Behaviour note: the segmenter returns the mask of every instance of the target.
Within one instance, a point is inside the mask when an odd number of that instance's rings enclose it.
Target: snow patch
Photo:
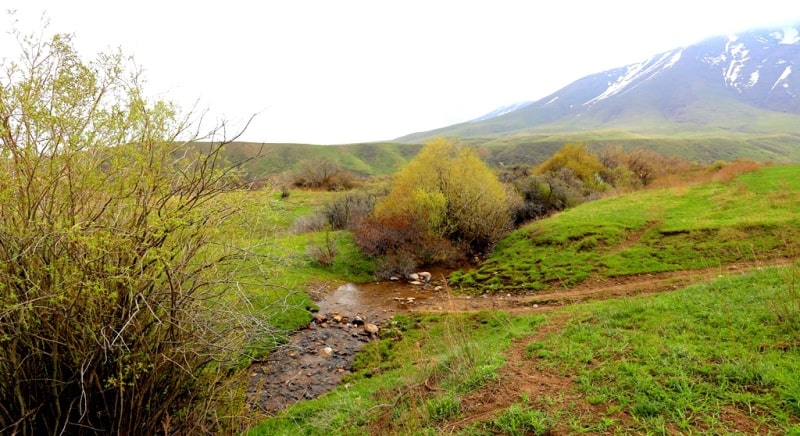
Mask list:
[[[706,56],[701,60],[705,63],[714,66],[726,61],[727,60],[727,56],[723,53],[717,56]]]
[[[556,101],[559,97],[557,96],[553,98],[552,99],[545,103],[545,105],[548,105]]]
[[[737,43],[732,39],[726,45],[726,52],[730,54],[731,59],[727,68],[723,74],[725,83],[727,85],[738,89],[736,83],[740,73],[749,59],[749,52],[743,43]]]
[[[797,44],[800,40],[800,34],[797,29],[793,28],[787,28],[783,30],[783,34],[779,44],[785,44],[790,45]]]
[[[759,72],[758,70],[752,73],[751,72],[750,78],[747,84],[748,88],[753,86],[758,82],[759,76]]]
[[[783,88],[788,88],[788,83],[785,82],[788,77],[791,73],[791,66],[787,66],[784,70],[780,77],[775,82],[770,90],[770,91],[774,90],[777,86],[783,82],[782,85]]]
[[[592,104],[627,90],[630,87],[636,86],[636,82],[651,79],[672,66],[680,59],[683,52],[683,48],[670,52],[664,52],[658,59],[652,58],[640,63],[629,65],[624,73],[614,82],[609,84],[606,90],[599,95],[583,103],[584,106]]]

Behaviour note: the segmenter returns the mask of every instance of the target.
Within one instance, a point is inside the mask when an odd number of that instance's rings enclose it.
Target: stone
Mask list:
[[[424,283],[418,280],[412,280],[408,282],[410,283],[408,284],[419,286],[424,284]]]
[[[355,326],[359,326],[364,325],[365,321],[364,320],[361,316],[362,315],[358,314],[353,318],[352,323]]]
[[[364,330],[371,335],[377,335],[379,332],[379,328],[377,325],[370,323],[365,323],[364,326]]]
[[[432,277],[431,273],[429,272],[419,272],[418,274],[417,272],[419,279],[420,279],[426,282],[430,282]]]
[[[416,273],[412,273],[408,275],[408,279],[412,281],[414,281],[419,280],[420,276]]]
[[[313,320],[318,324],[321,324],[327,321],[327,316],[324,314],[320,313],[316,313],[314,316]]]
[[[330,357],[333,355],[333,351],[331,347],[324,347],[319,351],[319,355],[323,357]]]

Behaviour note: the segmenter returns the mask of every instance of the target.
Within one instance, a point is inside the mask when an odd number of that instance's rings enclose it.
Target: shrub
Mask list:
[[[601,174],[604,168],[596,156],[587,150],[585,146],[577,144],[567,144],[550,158],[535,169],[535,173],[541,175],[549,175],[554,178],[561,178],[577,187],[580,182],[582,195],[588,195],[593,192],[602,192],[610,186],[602,179]],[[570,180],[566,180],[567,174]]]
[[[430,264],[438,262],[454,262],[463,257],[459,250],[455,249],[450,242],[429,232],[419,221],[408,215],[398,216],[373,216],[362,219],[356,227],[354,234],[355,242],[366,255],[380,259],[377,275],[382,278],[387,278],[393,275],[403,275],[413,272],[421,265]]]
[[[306,250],[306,254],[313,260],[320,265],[325,266],[329,266],[333,264],[338,254],[338,238],[332,237],[329,232],[325,232],[324,239],[321,241],[311,240],[311,241]]]
[[[446,139],[438,138],[428,143],[414,159],[397,174],[389,194],[375,206],[375,214],[380,217],[408,216],[417,221],[427,234],[448,240],[465,247],[470,254],[488,251],[510,228],[509,200],[504,187],[490,169],[480,160],[472,149],[464,148]]]
[[[299,217],[292,222],[291,229],[291,233],[298,234],[321,231],[327,227],[328,223],[326,217],[321,214],[313,214]]]
[[[359,220],[371,213],[375,205],[376,199],[376,195],[368,192],[352,192],[336,198],[326,204],[323,208],[323,215],[333,230],[352,229]]]
[[[299,164],[300,168],[292,174],[292,184],[297,187],[319,189],[324,189],[330,191],[335,191],[348,190],[354,188],[357,184],[357,177],[352,173],[343,169],[335,163],[327,159],[319,161],[306,161]]]
[[[214,409],[230,389],[225,381],[237,365],[246,344],[269,333],[269,327],[236,296],[232,265],[248,254],[218,240],[216,232],[234,211],[217,198],[220,193],[236,188],[240,177],[219,158],[226,141],[213,136],[177,141],[192,131],[169,103],[145,99],[137,71],[120,53],[104,54],[88,64],[80,59],[68,35],[55,35],[49,41],[17,35],[23,53],[18,63],[7,63],[0,98],[0,430],[14,434],[117,434],[204,433],[218,429]],[[208,145],[200,150],[192,141],[204,139]]]

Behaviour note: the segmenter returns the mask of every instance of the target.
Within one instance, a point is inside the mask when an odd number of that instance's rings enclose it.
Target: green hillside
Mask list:
[[[452,285],[469,292],[537,292],[576,285],[591,277],[613,277],[712,267],[736,262],[797,256],[794,242],[800,239],[800,166],[764,167],[757,172],[742,175],[732,181],[637,192],[628,195],[591,202],[521,228],[503,240],[480,268],[465,273],[457,272],[451,278]]]
[[[480,157],[493,166],[521,164],[535,165],[543,162],[566,143],[581,143],[594,150],[619,146],[628,151],[639,148],[650,149],[665,155],[677,155],[691,161],[705,163],[721,160],[729,161],[740,158],[781,163],[800,162],[800,134],[726,134],[719,136],[699,132],[668,136],[648,136],[617,129],[608,129],[589,132],[518,134],[507,136],[462,138],[461,142],[466,145],[480,148]],[[362,176],[383,176],[395,173],[420,151],[422,144],[410,144],[381,142],[343,145],[269,144],[235,142],[226,146],[224,154],[233,164],[245,161],[244,167],[250,178],[256,179],[298,169],[308,163],[315,163],[327,160],[345,169]]]

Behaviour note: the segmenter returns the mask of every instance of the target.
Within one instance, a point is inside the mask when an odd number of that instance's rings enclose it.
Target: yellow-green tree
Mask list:
[[[578,144],[572,144],[570,143],[565,145],[550,158],[546,161],[536,168],[535,172],[540,175],[547,174],[553,176],[566,172],[576,179],[581,181],[588,191],[602,191],[609,187],[601,177],[604,167],[596,155],[588,151],[585,146]]]
[[[438,138],[429,142],[413,160],[396,175],[390,194],[376,206],[375,215],[385,217],[401,215],[411,216],[423,223],[425,228],[433,235],[446,238],[455,242],[465,244],[473,251],[483,251],[499,240],[510,227],[509,200],[505,189],[494,173],[479,158],[473,149],[464,147],[448,139]]]

